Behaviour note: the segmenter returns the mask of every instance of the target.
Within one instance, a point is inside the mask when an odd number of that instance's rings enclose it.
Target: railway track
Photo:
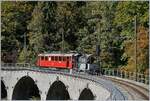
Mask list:
[[[134,84],[133,83],[122,80],[117,79],[110,77],[105,77],[105,79],[109,80],[115,83],[116,85],[117,86],[121,88],[123,93],[126,93],[128,97],[129,100],[149,100],[149,90],[141,86]]]

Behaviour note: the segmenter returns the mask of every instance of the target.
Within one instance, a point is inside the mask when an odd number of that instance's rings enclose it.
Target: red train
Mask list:
[[[40,67],[52,68],[56,68],[69,69],[73,69],[71,68],[76,67],[76,63],[74,55],[74,53],[66,54],[61,54],[57,53],[53,54],[54,53],[50,53],[46,54],[40,54],[38,55],[38,59],[36,65]]]
[[[83,71],[87,72],[91,74],[98,73],[100,73],[100,69],[98,65],[94,64],[93,64],[92,60],[93,62],[91,55],[86,54],[74,53],[42,53],[44,54],[39,54],[38,57],[36,64],[38,67],[43,68],[48,68],[63,69],[69,69],[69,70],[73,69],[79,71]]]

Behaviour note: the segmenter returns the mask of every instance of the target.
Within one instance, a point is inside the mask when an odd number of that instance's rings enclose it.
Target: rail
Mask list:
[[[147,75],[139,73],[132,72],[124,71],[117,69],[102,69],[102,73],[103,75],[114,76],[126,79],[133,80],[138,82],[143,83],[148,85],[149,83],[149,75]]]
[[[142,86],[140,86],[134,83],[120,79],[117,79],[111,76],[107,76],[106,79],[106,80],[110,80],[114,82],[114,84],[115,82],[117,86],[118,84],[119,88],[120,86],[123,92],[124,92],[125,90],[126,94],[130,95],[130,98],[127,100],[139,100],[137,99],[149,100],[149,89]]]

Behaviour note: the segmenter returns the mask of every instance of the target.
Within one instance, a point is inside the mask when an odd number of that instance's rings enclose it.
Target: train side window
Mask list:
[[[56,57],[54,55],[54,61],[56,61]]]
[[[41,60],[44,60],[44,56],[41,56]]]
[[[50,57],[49,55],[48,60],[51,61],[51,56]]]
[[[63,57],[63,61],[66,61],[66,57]]]
[[[67,57],[67,62],[69,59],[69,57]]]
[[[58,56],[55,56],[55,61],[58,61]]]
[[[59,55],[59,61],[61,61],[61,57]]]
[[[48,59],[48,57],[46,55],[45,58],[46,62]]]
[[[86,64],[86,69],[88,69],[88,64]]]
[[[54,56],[53,57],[52,55],[51,60],[54,61]]]

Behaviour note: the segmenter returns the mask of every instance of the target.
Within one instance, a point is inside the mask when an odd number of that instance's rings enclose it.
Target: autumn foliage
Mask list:
[[[149,50],[148,45],[149,45],[148,40],[149,40],[148,35],[148,29],[147,29],[142,26],[143,27],[139,27],[137,31],[137,53],[136,50],[136,45],[135,40],[131,41],[125,41],[125,45],[124,50],[125,51],[124,55],[128,60],[127,64],[125,67],[124,65],[122,69],[128,71],[134,71],[132,72],[136,71],[136,63],[135,61],[137,57],[137,71],[140,72],[148,74],[149,59],[148,58],[149,55],[148,54]]]

